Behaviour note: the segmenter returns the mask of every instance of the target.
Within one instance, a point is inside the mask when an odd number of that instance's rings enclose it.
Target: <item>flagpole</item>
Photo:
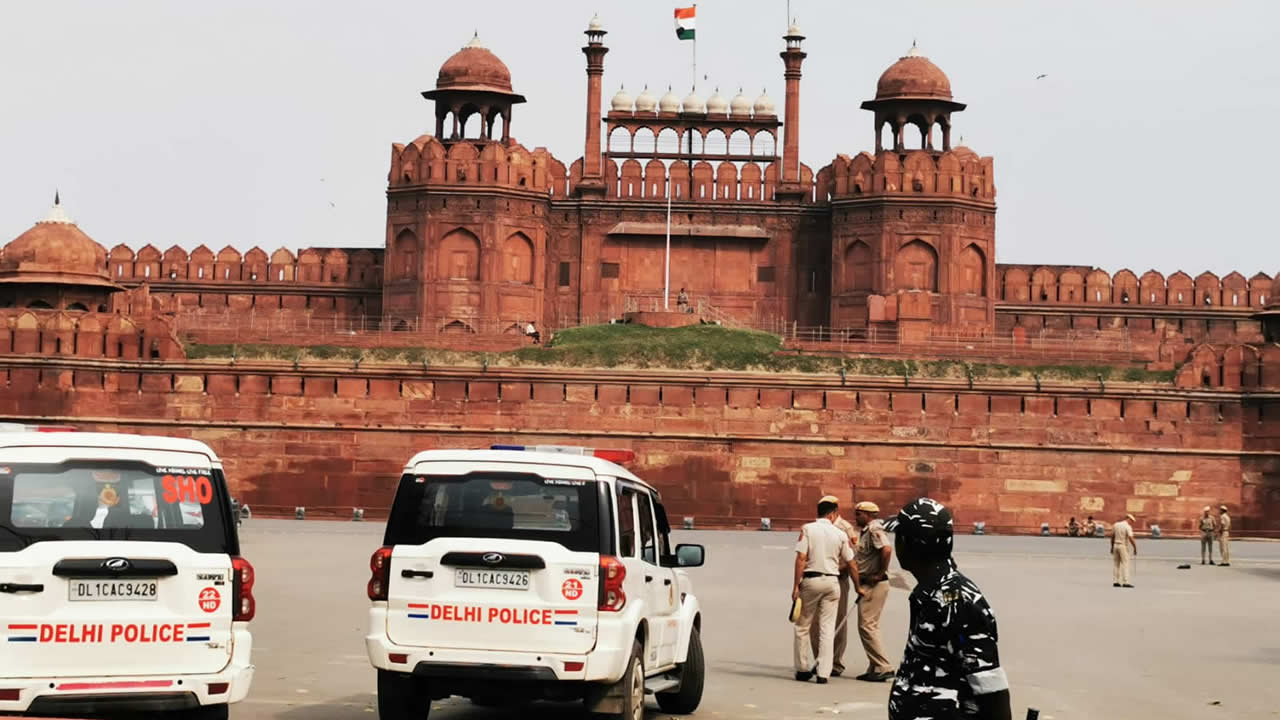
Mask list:
[[[693,88],[696,88],[696,40],[697,34],[695,25],[695,30],[692,45],[692,61],[693,83]],[[696,19],[696,3],[694,3],[692,7],[694,8]]]

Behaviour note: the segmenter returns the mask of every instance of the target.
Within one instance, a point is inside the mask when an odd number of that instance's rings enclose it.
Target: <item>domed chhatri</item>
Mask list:
[[[761,94],[755,101],[753,107],[753,112],[756,117],[774,117],[776,113],[774,101],[770,98],[764,90]]]
[[[738,118],[745,118],[750,116],[752,111],[752,104],[750,99],[746,97],[741,87],[738,92],[733,98],[730,103],[730,112],[733,117]]]
[[[922,54],[914,42],[908,53],[884,71],[877,82],[876,100],[925,98],[930,99],[952,100],[952,94],[949,79],[941,69]]]
[[[669,86],[668,91],[659,99],[659,108],[662,113],[675,113],[680,111],[680,101]]]
[[[437,79],[436,90],[460,90],[483,91],[512,94],[511,74],[507,66],[494,54],[481,43],[477,33],[469,43],[445,61],[440,68]]]
[[[631,96],[626,91],[623,85],[613,97],[610,104],[611,110],[615,112],[630,112],[633,110],[634,102]]]
[[[642,91],[635,99],[635,111],[640,112],[651,113],[655,111],[658,101],[650,92],[647,84]]]
[[[436,137],[446,141],[463,140],[468,118],[477,115],[481,118],[479,136],[470,139],[492,141],[496,121],[502,118],[502,143],[510,140],[511,106],[527,101],[523,96],[513,91],[510,71],[504,62],[481,43],[477,33],[465,46],[447,59],[439,69],[435,88],[422,93],[423,97],[435,101]],[[446,119],[452,117],[452,124],[446,127]]]
[[[56,284],[82,284],[114,286],[110,281],[106,263],[106,250],[87,235],[67,216],[59,201],[55,198],[55,203],[45,217],[5,246],[0,253],[0,274],[6,277],[15,274],[31,278],[37,275],[43,276],[41,281]]]
[[[684,99],[681,106],[682,112],[687,113],[704,114],[708,111],[706,104],[694,88]]]
[[[708,99],[706,105],[707,114],[718,115],[722,115],[727,114],[729,106],[728,101],[720,93],[718,87]]]

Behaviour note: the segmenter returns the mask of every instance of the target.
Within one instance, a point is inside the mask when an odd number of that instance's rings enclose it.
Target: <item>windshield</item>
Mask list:
[[[556,542],[573,551],[599,553],[601,544],[599,522],[597,485],[595,481],[547,479],[535,475],[496,473],[474,473],[463,476],[442,476],[407,474],[402,477],[387,526],[385,544],[421,544],[440,537],[473,537],[536,540]]]
[[[158,468],[136,463],[95,463],[0,466],[0,551],[15,551],[37,542],[56,540],[128,540],[180,542],[199,552],[238,554],[238,543],[230,517],[222,471],[205,468]]]

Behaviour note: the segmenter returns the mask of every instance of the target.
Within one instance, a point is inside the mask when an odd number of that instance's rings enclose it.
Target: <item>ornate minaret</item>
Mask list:
[[[585,142],[583,160],[583,176],[577,187],[578,195],[603,196],[605,189],[602,174],[602,150],[601,129],[602,81],[604,58],[609,49],[602,43],[607,32],[596,14],[586,30],[587,44],[582,50],[587,59],[587,104]]]

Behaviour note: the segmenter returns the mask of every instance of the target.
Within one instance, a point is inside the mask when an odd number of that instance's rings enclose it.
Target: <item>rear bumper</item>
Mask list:
[[[38,712],[46,715],[134,712],[190,709],[198,706],[234,703],[243,700],[249,691],[255,668],[250,662],[251,636],[247,630],[236,630],[231,662],[219,672],[206,674],[183,674],[148,676],[122,675],[108,675],[81,677],[0,678],[0,688],[19,690],[18,701],[0,701],[0,713],[23,712]],[[227,683],[227,691],[216,694],[210,693],[210,684]]]
[[[596,649],[586,654],[538,653],[398,645],[390,641],[386,632],[386,607],[375,606],[370,609],[370,630],[366,638],[366,648],[372,665],[379,669],[437,679],[446,686],[451,682],[467,683],[477,679],[506,680],[536,684],[575,683],[612,683],[621,678],[630,654],[630,642],[625,643],[625,651],[606,641],[602,633],[597,636]],[[402,663],[392,663],[390,654],[403,654],[407,660]],[[581,663],[581,670],[567,670],[565,664]],[[615,656],[622,654],[621,663]]]

